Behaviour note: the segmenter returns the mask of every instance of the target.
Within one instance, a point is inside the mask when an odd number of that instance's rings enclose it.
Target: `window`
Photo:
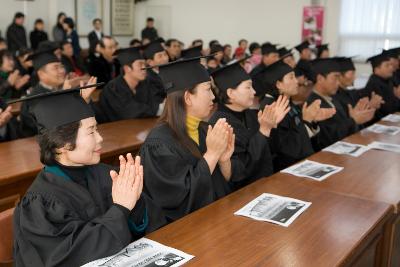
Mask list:
[[[386,49],[400,46],[400,0],[341,0],[341,7],[339,33],[339,49],[340,55],[349,56],[356,56],[361,59],[365,59],[372,55],[380,53],[382,48]]]

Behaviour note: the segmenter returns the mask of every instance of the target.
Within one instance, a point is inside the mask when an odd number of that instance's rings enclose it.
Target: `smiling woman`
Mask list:
[[[17,206],[14,213],[14,225],[15,237],[14,248],[15,262],[17,266],[79,266],[96,259],[112,255],[143,234],[147,226],[147,216],[146,205],[141,195],[143,184],[143,168],[138,157],[134,160],[130,153],[126,157],[120,156],[120,166],[119,173],[111,167],[100,163],[101,144],[103,140],[97,129],[97,123],[90,107],[80,95],[80,89],[72,89],[59,92],[39,95],[28,98],[38,125],[38,140],[40,148],[41,160],[45,167],[38,175],[30,188]]]

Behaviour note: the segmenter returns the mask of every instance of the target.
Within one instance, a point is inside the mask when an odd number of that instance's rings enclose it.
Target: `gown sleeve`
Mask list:
[[[189,161],[192,155],[161,140],[156,139],[154,140],[147,140],[140,150],[140,154],[144,169],[144,191],[147,195],[161,210],[164,214],[166,221],[173,221],[212,202],[214,197],[212,178],[208,165],[204,158],[196,159],[192,162]],[[150,224],[156,223],[151,221],[152,219],[150,215]]]
[[[112,205],[104,214],[92,219],[88,221],[83,220],[72,210],[68,208],[65,204],[54,198],[32,193],[26,195],[16,209],[14,215],[14,222],[15,240],[14,247],[16,266],[78,266],[94,260],[115,254],[131,242],[131,233],[129,227],[127,214],[122,211],[117,205]]]

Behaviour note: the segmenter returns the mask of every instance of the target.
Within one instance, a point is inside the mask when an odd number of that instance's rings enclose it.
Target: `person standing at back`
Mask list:
[[[143,39],[147,39],[150,41],[154,41],[158,38],[158,34],[156,29],[154,26],[154,20],[152,17],[148,17],[146,21],[146,27],[142,30],[141,35],[142,41]]]
[[[7,29],[7,33],[6,33],[8,45],[8,50],[12,52],[13,53],[21,48],[26,48],[27,46],[27,40],[26,33],[25,29],[23,25],[24,24],[25,16],[22,12],[17,12],[14,16],[13,22],[12,23]]]

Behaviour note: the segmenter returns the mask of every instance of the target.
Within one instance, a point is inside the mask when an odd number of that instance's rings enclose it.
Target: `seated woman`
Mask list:
[[[16,266],[79,266],[93,260],[114,254],[142,235],[148,220],[144,201],[141,196],[143,181],[143,168],[138,157],[134,160],[129,153],[126,158],[120,156],[120,168],[118,173],[109,166],[99,163],[100,159],[101,145],[103,140],[98,131],[92,110],[79,94],[79,90],[65,90],[47,96],[39,95],[26,98],[32,102],[32,110],[38,124],[39,133],[38,138],[41,161],[45,166],[15,209],[14,216],[14,258]]]
[[[241,65],[241,61],[224,66],[211,74],[219,91],[220,99],[220,104],[217,111],[211,116],[209,123],[214,124],[221,118],[226,118],[227,122],[232,126],[235,134],[235,147],[232,159],[232,176],[230,183],[235,190],[260,178],[268,176],[273,173],[272,157],[269,146],[269,137],[272,129],[282,120],[289,110],[288,107],[289,102],[285,97],[281,97],[276,103],[265,107],[263,111],[258,112],[249,108],[253,105],[254,97],[256,93],[252,86],[252,82],[250,77]]]
[[[306,102],[301,109],[290,100],[290,112],[284,118],[277,128],[271,135],[273,145],[272,150],[274,154],[274,166],[277,171],[287,167],[300,160],[301,160],[314,153],[312,142],[312,138],[316,138],[319,131],[317,122],[323,120],[330,118],[335,113],[335,109],[324,109],[320,108],[321,101],[315,101],[308,106]],[[264,85],[267,89],[267,93],[259,105],[261,109],[265,106],[271,103],[281,95],[283,95],[290,99],[298,93],[298,82],[293,68],[292,68],[281,60],[266,68],[261,74]]]
[[[144,167],[144,175],[150,178],[144,182],[144,191],[154,204],[159,207],[160,211],[163,215],[165,222],[158,221],[159,225],[174,221],[193,211],[198,209],[231,192],[228,182],[231,176],[231,165],[230,158],[233,152],[234,144],[234,138],[232,130],[223,118],[212,127],[206,125],[201,121],[208,117],[213,107],[214,96],[212,92],[210,78],[206,70],[200,63],[199,57],[195,58],[185,59],[159,66],[159,74],[166,90],[167,96],[164,110],[156,127],[152,129],[140,150],[140,154]]]

